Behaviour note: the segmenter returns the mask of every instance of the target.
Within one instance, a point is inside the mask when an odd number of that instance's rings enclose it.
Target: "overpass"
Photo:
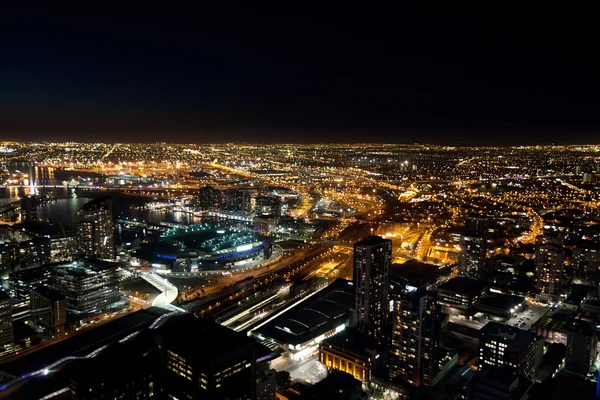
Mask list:
[[[175,310],[180,311],[181,309],[170,304],[177,298],[178,294],[178,289],[166,279],[159,276],[153,272],[144,272],[140,274],[143,279],[161,292],[153,301],[152,306],[171,310]]]

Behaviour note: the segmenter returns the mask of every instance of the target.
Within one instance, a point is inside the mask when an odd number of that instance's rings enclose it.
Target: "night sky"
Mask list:
[[[88,2],[80,8],[28,9],[0,9],[0,140],[153,141],[194,142],[259,141],[282,142],[355,142],[479,144],[600,143],[600,101],[599,28],[593,10],[569,8],[512,8],[487,4],[460,8],[455,1],[425,8],[375,7],[368,2],[309,7],[297,2],[282,2],[280,6],[259,7],[240,2],[225,2],[202,8],[176,8],[165,2],[161,8],[91,6]]]

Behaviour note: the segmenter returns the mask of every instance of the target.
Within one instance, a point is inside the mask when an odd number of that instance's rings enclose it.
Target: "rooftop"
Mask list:
[[[67,356],[79,356],[86,355],[103,346],[149,326],[160,316],[167,312],[162,309],[152,307],[132,313],[78,334],[33,352],[27,352],[19,357],[10,356],[0,364],[0,370],[11,375],[18,376],[41,369]]]
[[[512,351],[518,351],[528,345],[537,335],[531,331],[527,331],[511,326],[495,322],[488,322],[480,331],[482,335],[482,338],[487,337],[502,337],[508,339],[508,349]]]
[[[443,290],[455,292],[470,295],[476,295],[484,291],[488,287],[488,283],[483,281],[478,280],[460,276],[452,279],[444,283],[438,287],[439,290]]]
[[[156,329],[157,334],[163,337],[165,341],[165,345],[168,349],[177,353],[203,360],[210,360],[217,359],[229,350],[245,346],[259,346],[255,341],[246,335],[225,327],[211,320],[203,318],[199,318],[187,313],[181,313],[167,317]]]
[[[300,304],[257,330],[256,333],[266,337],[272,338],[281,343],[294,344],[301,344],[328,331],[346,323],[349,311],[354,305],[354,289],[350,282],[343,279],[338,279],[328,287],[324,289],[308,301]]]
[[[355,246],[359,245],[374,246],[379,245],[385,243],[391,243],[391,240],[383,238],[379,236],[369,236],[364,238],[360,241],[356,243],[355,242]]]
[[[33,291],[52,301],[56,301],[63,300],[64,296],[46,286],[39,286],[35,288],[34,287]]]

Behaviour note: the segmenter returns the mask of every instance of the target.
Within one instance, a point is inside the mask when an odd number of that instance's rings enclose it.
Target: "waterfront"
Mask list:
[[[87,197],[80,197],[75,194],[74,189],[65,187],[66,188],[39,188],[36,194],[53,196],[57,199],[50,201],[38,207],[37,213],[39,220],[48,220],[54,222],[61,221],[64,226],[69,227],[74,227],[77,212],[81,207],[92,199]],[[122,202],[117,198],[114,204],[115,217],[121,219],[127,219],[156,224],[166,222],[186,224],[199,223],[201,219],[190,214],[182,212],[165,210],[153,211],[144,209]],[[15,201],[29,194],[29,188],[22,188],[18,189],[0,189],[0,207]],[[16,214],[12,221],[16,220]]]

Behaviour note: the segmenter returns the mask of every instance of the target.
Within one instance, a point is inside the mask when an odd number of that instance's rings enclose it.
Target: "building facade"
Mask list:
[[[479,369],[484,370],[490,366],[507,369],[512,371],[533,381],[537,364],[541,361],[543,339],[539,340],[535,333],[523,330],[515,327],[494,322],[490,322],[481,329],[481,334],[479,342]]]
[[[53,269],[50,287],[54,290],[65,297],[67,310],[72,315],[81,318],[124,307],[128,304],[122,297],[118,289],[118,279],[117,270],[118,264],[109,262],[97,261],[80,262],[57,265]]]
[[[562,239],[554,237],[544,236],[539,236],[536,243],[535,260],[535,286],[539,293],[540,298],[556,302],[562,294],[562,289],[564,278],[564,268],[565,250],[562,244]]]
[[[392,258],[392,241],[378,236],[370,236],[354,244],[354,286],[356,295],[355,302],[356,321],[358,330],[380,343],[384,340],[385,326],[388,320],[390,298],[389,294],[390,278],[390,269]]]
[[[76,230],[76,234],[78,246],[78,254],[82,256],[95,258],[103,260],[114,260],[116,255],[115,248],[115,227],[113,219],[112,205],[109,200],[103,199],[96,199],[83,206],[81,210],[77,213]]]
[[[437,349],[439,345],[442,314],[434,293],[428,291],[426,284],[418,287],[408,285],[392,290],[393,315],[392,328],[392,345],[389,360],[390,379],[398,377],[404,382],[414,386],[431,383],[439,371],[439,361],[437,357]]]

